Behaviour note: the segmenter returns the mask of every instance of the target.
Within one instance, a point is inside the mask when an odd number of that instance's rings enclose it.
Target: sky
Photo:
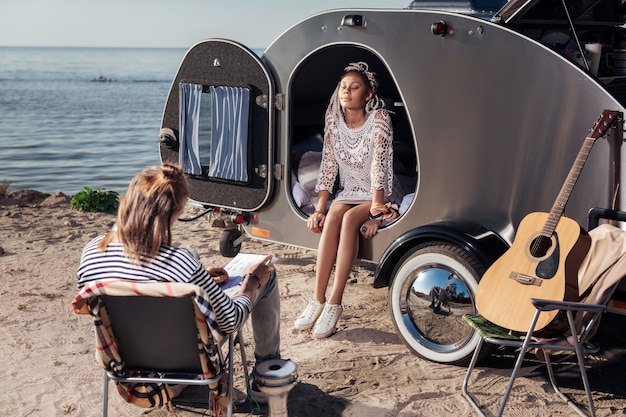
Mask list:
[[[225,38],[239,42],[251,48],[264,48],[286,30],[308,16],[327,10],[339,8],[406,8],[411,0],[237,0],[21,0],[0,0],[0,46],[59,46],[82,47],[138,47],[187,48],[205,38]]]

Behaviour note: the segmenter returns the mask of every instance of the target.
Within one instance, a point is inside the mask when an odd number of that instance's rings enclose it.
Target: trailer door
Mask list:
[[[262,207],[271,195],[273,178],[273,125],[274,115],[273,106],[274,90],[273,81],[264,64],[254,52],[242,45],[231,41],[211,39],[198,43],[187,52],[172,84],[166,103],[162,120],[162,133],[171,129],[175,137],[173,141],[164,141],[160,135],[160,153],[162,162],[176,162],[182,165],[189,179],[191,199],[209,205],[244,211],[253,211]]]

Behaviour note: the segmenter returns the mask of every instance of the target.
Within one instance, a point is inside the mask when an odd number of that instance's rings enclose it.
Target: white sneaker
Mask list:
[[[322,312],[324,308],[324,304],[319,302],[316,300],[311,300],[301,315],[295,320],[294,325],[295,329],[300,330],[306,330],[311,328],[315,325],[316,321]]]
[[[320,318],[316,321],[313,331],[313,336],[318,339],[325,338],[329,336],[335,331],[337,323],[342,313],[343,309],[341,305],[336,304],[332,305],[330,304],[326,304]]]

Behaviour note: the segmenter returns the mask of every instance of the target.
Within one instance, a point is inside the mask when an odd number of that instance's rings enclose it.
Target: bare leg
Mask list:
[[[344,291],[358,252],[360,227],[369,219],[370,204],[366,203],[353,207],[344,214],[337,248],[335,272],[335,277],[329,302],[329,304],[341,304]]]
[[[316,281],[314,293],[314,298],[321,303],[325,302],[325,295],[334,263],[337,257],[341,230],[344,214],[353,206],[341,204],[332,204],[326,216],[324,225],[318,247],[318,252],[316,264]]]

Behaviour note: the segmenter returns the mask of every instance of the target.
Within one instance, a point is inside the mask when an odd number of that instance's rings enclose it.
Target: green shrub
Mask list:
[[[83,190],[79,191],[76,195],[72,197],[70,203],[73,209],[81,211],[96,212],[101,212],[115,214],[119,204],[118,194],[112,191],[96,190],[84,186]]]

